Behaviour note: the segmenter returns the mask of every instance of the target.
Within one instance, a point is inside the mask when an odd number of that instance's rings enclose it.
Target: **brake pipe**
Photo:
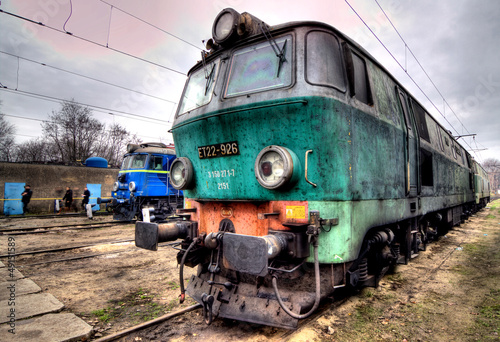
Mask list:
[[[294,313],[287,308],[283,302],[279,293],[277,282],[277,275],[273,275],[272,283],[274,291],[280,306],[287,314],[294,318],[299,319],[303,319],[308,317],[319,307],[320,301],[320,274],[319,265],[318,244],[318,240],[316,236],[313,243],[314,255],[315,281],[315,301],[313,307],[306,313],[302,314],[298,314]]]
[[[199,238],[195,238],[197,239],[194,239],[186,250],[181,260],[179,272],[180,282],[180,288],[181,292],[179,301],[181,305],[184,302],[185,298],[185,292],[183,274],[183,270],[185,262],[186,259],[188,254],[191,250],[197,243]]]

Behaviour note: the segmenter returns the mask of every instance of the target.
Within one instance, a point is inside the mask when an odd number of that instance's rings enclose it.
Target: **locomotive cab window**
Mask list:
[[[369,105],[373,105],[373,100],[370,88],[368,75],[366,63],[364,59],[360,56],[351,50],[351,48],[344,42],[344,54],[346,65],[347,73],[349,84],[350,95],[354,97],[360,101],[365,103]]]
[[[306,42],[306,81],[312,84],[333,87],[345,93],[346,89],[343,65],[343,60],[340,47],[340,43],[336,37],[328,33],[321,31],[312,31],[307,35]]]
[[[145,166],[146,161],[147,157],[147,154],[137,154],[139,155],[134,155],[133,159],[130,164],[129,167],[129,168],[134,169],[143,169]]]
[[[163,170],[163,158],[160,156],[156,156],[152,155],[150,158],[149,166],[148,169],[153,170]]]
[[[131,161],[133,160],[133,156],[131,155],[127,156],[126,156],[123,161],[121,167],[122,170],[126,170],[130,168]]]
[[[211,101],[215,84],[217,79],[219,68],[219,59],[212,63],[207,63],[202,67],[189,76],[179,107],[179,114],[185,113],[207,104]]]
[[[292,52],[293,48],[292,36],[288,35],[287,36],[276,38],[272,41],[266,41],[237,50],[232,57],[229,67],[229,73],[226,86],[225,96],[229,97],[269,90],[292,85]]]

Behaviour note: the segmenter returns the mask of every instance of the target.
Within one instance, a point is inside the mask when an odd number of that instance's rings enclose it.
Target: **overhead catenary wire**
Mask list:
[[[122,9],[103,0],[99,0],[103,3],[109,5],[112,9],[114,8],[136,19],[160,31],[177,39],[201,51],[203,51],[203,49],[167,31],[155,25],[150,23],[145,20],[138,17]]]
[[[4,51],[0,51],[0,53],[20,59],[33,63],[37,64],[60,71],[84,78],[111,86],[132,92],[160,100],[174,104],[178,103],[176,102],[145,93],[132,89],[127,88],[116,84],[101,80],[88,76],[78,73],[60,68],[44,63],[16,55]]]
[[[390,24],[403,42],[405,46],[405,51],[408,50],[415,60],[428,79],[434,87],[444,102],[452,112],[455,116],[461,125],[467,133],[470,133],[464,125],[458,116],[453,109],[449,104],[443,95],[422,65],[409,46],[395,26],[377,0],[374,0],[377,4]],[[444,107],[443,110],[444,111],[446,107]],[[444,117],[444,112],[443,115]]]
[[[172,123],[171,121],[163,120],[140,115],[139,114],[129,113],[122,111],[107,108],[93,105],[86,104],[75,101],[71,101],[63,99],[35,93],[19,90],[15,90],[4,87],[0,89],[0,90],[8,92],[36,98],[50,101],[59,103],[63,102],[67,102],[78,105],[85,106],[91,108],[96,111],[107,114],[130,118],[139,118],[149,120],[156,123],[163,124],[167,125]],[[124,114],[124,115],[117,114],[119,113]]]
[[[398,60],[385,44],[382,41],[361,16],[353,7],[348,0],[345,0],[346,3],[372,34],[403,71],[404,71],[409,78],[420,91],[432,105],[448,124],[455,132],[459,135],[458,131],[451,123],[436,105],[430,98],[422,88],[409,73],[405,68]],[[473,153],[475,153],[470,145],[465,140],[465,143]]]
[[[0,13],[3,13],[18,19],[20,19],[55,31],[78,39],[95,45],[124,55],[156,66],[170,71],[181,75],[186,76],[186,73],[162,65],[154,62],[131,54],[108,46],[74,34],[70,32],[59,29],[45,24],[41,22],[37,22],[28,18],[9,12],[0,9]]]
[[[0,116],[4,116],[11,117],[19,119],[29,120],[41,122],[45,123],[46,122],[50,122],[52,121],[48,120],[33,118],[23,116],[0,113]],[[135,133],[136,136],[138,137],[151,139],[166,140],[169,142],[172,142],[172,139],[168,139],[165,135],[165,137],[157,136],[158,137],[147,136]],[[22,134],[14,133],[13,135],[25,137],[35,138],[39,138],[39,136],[35,136]],[[111,132],[110,130],[106,130],[106,132]]]

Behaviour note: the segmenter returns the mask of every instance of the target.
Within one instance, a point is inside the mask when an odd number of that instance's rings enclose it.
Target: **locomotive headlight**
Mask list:
[[[129,191],[132,192],[136,190],[136,186],[135,182],[130,182],[129,185]]]
[[[117,191],[119,187],[119,183],[118,182],[114,182],[112,190],[115,192]]]
[[[255,174],[258,181],[264,188],[271,189],[278,189],[284,187],[297,181],[300,174],[300,164],[298,158],[293,151],[283,147],[271,145],[263,149],[256,158],[255,167]]]
[[[173,187],[178,190],[182,190],[192,188],[193,170],[192,164],[188,158],[183,157],[179,157],[172,162],[170,169],[170,182]]]
[[[220,12],[216,18],[213,25],[212,30],[212,35],[215,42],[222,45],[231,42],[238,35],[237,31],[240,21],[241,15],[233,9],[227,8]]]

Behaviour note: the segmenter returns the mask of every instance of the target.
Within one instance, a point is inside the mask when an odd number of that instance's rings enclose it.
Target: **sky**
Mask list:
[[[272,26],[291,21],[308,20],[321,21],[335,27],[359,43],[408,89],[441,124],[455,136],[463,136],[457,140],[480,162],[492,158],[500,160],[500,30],[500,1],[494,0],[266,0],[185,0],[181,1],[165,0],[0,0],[0,29],[0,111],[16,128],[16,142],[21,143],[41,136],[41,120],[47,120],[52,112],[60,111],[62,100],[73,100],[92,109],[94,117],[107,125],[118,123],[145,142],[152,141],[172,142],[171,127],[176,108],[190,68],[200,59],[204,40],[210,39],[213,20],[222,9],[230,7],[241,13],[248,12]],[[42,22],[45,27],[10,15],[5,12],[37,22]]]

